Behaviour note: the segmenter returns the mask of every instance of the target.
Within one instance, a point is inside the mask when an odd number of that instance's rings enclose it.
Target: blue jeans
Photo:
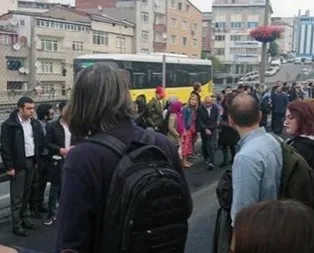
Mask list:
[[[59,199],[59,194],[61,186],[61,184],[59,183],[51,183],[49,196],[49,200],[48,204],[49,214],[53,216],[56,216],[57,212],[57,203]]]

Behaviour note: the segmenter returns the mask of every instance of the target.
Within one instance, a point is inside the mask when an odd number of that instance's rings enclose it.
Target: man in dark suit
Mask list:
[[[34,102],[31,98],[23,97],[18,100],[18,110],[14,111],[6,121],[2,124],[1,131],[1,155],[8,174],[11,178],[10,184],[11,206],[11,210],[13,226],[13,233],[18,236],[28,236],[29,234],[23,229],[35,229],[35,226],[28,221],[27,216],[27,211],[30,200],[33,183],[35,179],[39,155],[42,151],[44,138],[43,137],[43,132],[39,122],[33,118],[35,106]]]
[[[199,107],[198,116],[198,121],[199,129],[201,134],[202,142],[202,147],[204,159],[208,164],[210,170],[214,169],[215,159],[215,155],[217,139],[217,131],[219,115],[219,110],[218,106],[214,102],[212,96],[207,96],[205,99],[203,104]]]

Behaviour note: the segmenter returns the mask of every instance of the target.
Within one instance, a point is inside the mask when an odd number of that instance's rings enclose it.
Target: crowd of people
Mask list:
[[[314,169],[314,119],[313,88],[311,84],[303,88],[297,83],[290,87],[279,82],[270,90],[239,85],[235,90],[227,86],[221,93],[200,98],[201,84],[195,83],[188,101],[180,101],[174,97],[167,97],[164,87],[156,87],[155,96],[146,104],[144,97],[139,97],[135,102],[131,101],[129,89],[131,82],[121,75],[121,70],[104,64],[96,64],[81,71],[74,85],[70,101],[58,104],[60,118],[53,120],[55,111],[51,105],[45,104],[37,106],[36,114],[34,100],[24,96],[17,103],[18,108],[1,127],[1,155],[10,179],[12,225],[13,233],[18,236],[29,236],[28,230],[36,229],[29,219],[28,210],[33,217],[41,219],[42,213],[49,211],[44,222],[46,226],[58,221],[56,252],[78,252],[82,253],[101,252],[160,252],[183,253],[188,233],[188,220],[192,212],[192,200],[183,170],[193,166],[191,157],[198,156],[196,144],[200,138],[204,161],[208,169],[212,170],[218,165],[222,168],[232,164],[232,202],[230,213],[233,230],[231,252],[238,253],[246,252],[257,253],[271,252],[304,253],[313,252],[313,238],[314,231],[313,210],[295,201],[278,201],[283,163],[281,144],[267,130],[281,135],[284,126],[290,138],[287,143],[303,157],[310,167]],[[47,209],[44,203],[44,193],[48,180],[51,184]],[[217,163],[215,154],[218,149],[222,150],[223,160]],[[14,252],[22,252],[22,249],[2,249]],[[268,118],[271,114],[271,129],[268,128]],[[283,247],[286,238],[292,238],[287,245]],[[284,233],[284,239],[275,231]],[[276,223],[279,218],[283,223]],[[263,236],[263,241],[256,239]]]

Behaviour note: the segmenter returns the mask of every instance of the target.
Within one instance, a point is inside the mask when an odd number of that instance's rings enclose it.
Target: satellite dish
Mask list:
[[[18,24],[18,20],[14,19],[11,19],[9,22],[9,24],[13,26],[17,26]]]
[[[99,5],[98,7],[97,7],[99,11],[102,11],[103,9],[103,7]]]
[[[168,38],[167,33],[163,33],[162,35],[163,39],[167,39]]]
[[[35,65],[36,68],[40,68],[41,64],[39,61],[36,61],[34,65]]]
[[[25,73],[27,76],[30,72],[31,71],[27,68],[25,68]]]
[[[13,45],[13,48],[15,51],[19,51],[21,48],[21,46],[17,43]]]
[[[26,69],[23,67],[22,66],[19,70],[19,71],[21,74],[25,74],[26,73]]]

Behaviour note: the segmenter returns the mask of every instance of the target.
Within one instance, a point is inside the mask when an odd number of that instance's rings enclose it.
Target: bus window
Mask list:
[[[151,75],[151,80],[150,84],[152,88],[162,85],[162,83],[163,73],[159,72],[152,72]]]
[[[186,69],[182,69],[180,68],[182,67],[178,68],[177,73],[177,86],[179,87],[183,87],[190,86],[189,81],[189,71],[185,70]]]
[[[146,73],[134,72],[133,71],[132,80],[132,88],[137,89],[141,89],[146,88],[145,82],[146,78]]]

